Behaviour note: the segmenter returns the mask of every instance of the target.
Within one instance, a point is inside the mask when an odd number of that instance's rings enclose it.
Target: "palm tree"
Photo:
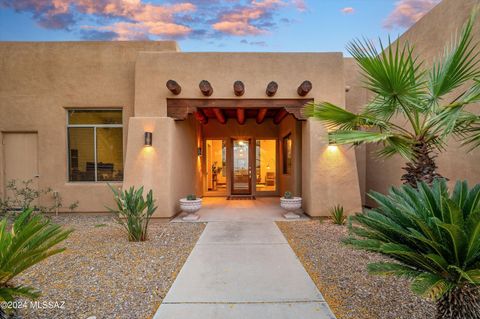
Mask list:
[[[407,160],[402,181],[415,187],[418,181],[424,181],[431,184],[434,179],[440,177],[435,160],[437,153],[443,151],[448,136],[452,133],[464,136],[473,143],[480,142],[480,129],[476,133],[474,127],[477,117],[465,110],[465,106],[480,101],[480,87],[477,44],[473,42],[472,31],[475,19],[474,12],[462,29],[459,39],[454,38],[451,45],[446,48],[442,57],[428,69],[414,53],[414,49],[406,42],[393,44],[389,41],[386,49],[380,40],[380,51],[369,41],[355,40],[348,45],[347,49],[360,66],[366,87],[374,96],[358,115],[328,102],[308,104],[304,113],[325,123],[329,131],[329,142],[333,144],[349,144],[376,143],[381,145],[376,154],[380,157],[388,157],[399,154]],[[470,84],[469,88],[454,99],[449,100],[449,94],[466,84]],[[479,137],[475,140],[475,132]]]
[[[425,182],[418,182],[417,188],[407,185],[391,189],[387,196],[372,191],[369,196],[378,204],[378,208],[351,216],[349,221],[350,235],[344,242],[356,248],[382,254],[392,258],[392,261],[369,264],[368,268],[371,273],[379,275],[392,275],[412,279],[411,288],[414,293],[433,299],[437,306],[437,319],[480,319],[480,183],[470,190],[466,182],[458,182],[450,196],[445,179],[436,179],[430,188]]]
[[[26,209],[15,220],[11,228],[7,228],[7,217],[0,221],[0,302],[10,302],[19,297],[35,299],[39,296],[39,291],[31,287],[20,285],[11,284],[12,279],[27,269],[47,258],[55,254],[62,252],[66,248],[53,248],[68,237],[72,230],[64,230],[58,225],[52,223],[47,219],[40,215],[33,215],[33,209]],[[10,309],[4,309],[0,306],[0,318],[4,318]]]

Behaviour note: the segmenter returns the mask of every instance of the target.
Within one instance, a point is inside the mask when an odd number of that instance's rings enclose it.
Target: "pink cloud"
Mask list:
[[[300,11],[306,11],[307,7],[305,0],[293,0],[293,3],[296,8]]]
[[[344,7],[346,8],[342,8],[341,11],[342,13],[347,14],[353,14],[355,11],[356,10],[352,7]]]
[[[219,21],[213,24],[212,27],[216,30],[228,34],[241,36],[246,35],[256,35],[267,32],[266,30],[252,24],[253,21],[258,20],[267,15],[271,9],[275,9],[286,4],[280,0],[253,0],[249,6],[244,7],[225,13],[220,17]]]
[[[392,13],[388,16],[384,22],[384,27],[391,29],[397,26],[402,27],[408,28],[415,23],[434,7],[442,0],[401,0],[395,3],[395,8]]]

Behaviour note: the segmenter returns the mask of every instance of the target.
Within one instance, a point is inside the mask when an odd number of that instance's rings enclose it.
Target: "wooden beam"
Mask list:
[[[256,119],[256,123],[259,124],[263,123],[264,120],[266,116],[268,109],[266,108],[261,108],[263,109],[259,109]]]
[[[197,110],[194,114],[196,119],[201,123],[205,125],[206,124],[208,123],[208,119],[205,115],[202,110]]]
[[[175,95],[177,95],[181,93],[181,87],[176,81],[172,80],[168,80],[166,83],[166,87]]]
[[[245,124],[246,117],[245,116],[245,109],[241,108],[237,108],[237,119],[239,124],[241,125]]]
[[[224,114],[223,113],[221,109],[217,108],[213,108],[212,111],[214,112],[215,116],[217,119],[221,124],[225,124],[226,123],[226,119]]]
[[[245,87],[242,81],[235,81],[233,86],[235,95],[238,96],[243,96],[245,92]]]
[[[274,124],[280,124],[283,119],[288,115],[288,112],[284,109],[282,109],[278,111],[274,118]]]
[[[213,93],[213,88],[210,83],[210,82],[206,80],[202,80],[199,84],[199,87],[201,91],[204,96],[211,96]]]
[[[297,91],[298,95],[303,96],[305,96],[311,91],[312,87],[312,83],[309,81],[303,81],[299,87],[298,87]]]
[[[213,99],[215,98],[207,99],[203,98],[197,99],[189,99],[167,98],[167,107],[175,108],[186,107],[195,107],[199,108],[210,107],[215,107],[224,109],[231,108],[272,108],[295,107],[301,108],[306,104],[313,101],[311,98],[307,99],[252,99],[245,98],[239,99],[234,98],[228,99]]]
[[[266,94],[267,96],[272,97],[275,95],[278,89],[278,84],[276,82],[272,81],[267,85]]]

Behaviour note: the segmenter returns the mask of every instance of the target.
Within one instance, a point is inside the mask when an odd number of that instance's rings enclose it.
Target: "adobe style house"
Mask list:
[[[328,145],[326,129],[319,122],[304,118],[302,111],[303,104],[313,101],[328,101],[355,110],[368,100],[367,92],[361,88],[359,73],[353,61],[339,53],[181,53],[174,41],[156,42],[88,42],[0,43],[0,129],[3,141],[0,147],[0,193],[5,196],[5,184],[12,179],[32,179],[38,188],[51,187],[59,193],[65,203],[79,201],[79,212],[99,212],[112,203],[112,195],[107,183],[125,187],[133,185],[152,189],[158,204],[157,217],[170,217],[178,213],[178,199],[187,195],[237,197],[279,196],[286,191],[302,196],[305,211],[312,216],[327,215],[330,207],[340,203],[349,211],[359,211],[366,202],[365,192],[371,189],[382,191],[400,181],[402,158],[379,162],[370,155],[375,146],[353,148]],[[452,34],[464,22],[476,0],[458,1],[446,0],[434,9],[401,38],[413,42],[424,57],[431,60],[441,50]],[[440,157],[440,171],[452,180],[466,178],[476,183],[479,179],[478,153],[464,154],[454,142],[450,150]],[[449,23],[440,23],[448,17]]]

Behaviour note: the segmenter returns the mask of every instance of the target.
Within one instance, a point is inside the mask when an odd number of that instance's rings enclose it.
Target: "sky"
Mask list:
[[[355,38],[380,39],[384,41],[389,36],[396,38],[436,5],[441,0],[170,0],[166,1],[158,0],[0,0],[0,41],[70,41],[161,40],[176,40],[183,51],[322,52],[344,52],[348,42]]]

